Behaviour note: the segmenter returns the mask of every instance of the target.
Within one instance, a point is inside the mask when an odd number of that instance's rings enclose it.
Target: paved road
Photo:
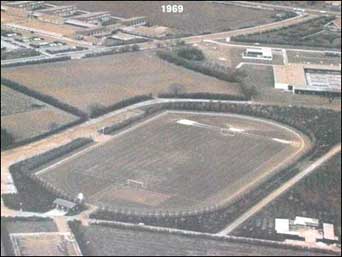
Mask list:
[[[327,153],[315,161],[295,176],[286,182],[281,186],[268,195],[263,199],[230,224],[224,229],[216,234],[221,235],[226,235],[231,233],[235,229],[241,225],[250,218],[274,200],[284,193],[301,180],[311,173],[317,168],[327,161],[335,155],[341,152],[341,144],[334,147]]]
[[[297,8],[293,6],[278,5],[265,3],[254,2],[252,1],[234,1],[234,3],[239,4],[241,4],[245,6],[249,6],[258,7],[260,6],[260,8],[264,7],[269,8],[269,7],[280,10],[294,11],[294,8]],[[341,16],[341,13],[337,11],[323,10],[318,9],[306,8],[296,7],[302,9],[307,13],[312,14],[329,14],[334,15]],[[214,1],[217,2],[223,2],[221,1]]]
[[[327,51],[325,50],[312,49],[296,48],[289,47],[286,45],[283,46],[285,47],[281,47],[265,46],[266,47],[273,49],[271,50],[286,51],[295,51],[299,52],[318,53],[324,53]],[[257,45],[253,44],[243,44],[235,43],[223,42],[212,40],[204,40],[204,42],[206,42],[219,45],[221,46],[234,47],[241,48],[256,47],[260,47],[264,45],[262,44]],[[337,51],[335,52],[341,53],[341,51]]]
[[[240,29],[231,31],[215,33],[211,34],[195,36],[188,37],[186,38],[181,38],[187,43],[198,43],[204,40],[212,40],[223,39],[229,37],[236,36],[244,34],[249,34],[257,32],[262,32],[273,29],[291,25],[303,22],[304,21],[309,20],[318,16],[314,15],[307,15],[305,16],[298,16],[288,19],[271,23],[260,25],[253,27]]]

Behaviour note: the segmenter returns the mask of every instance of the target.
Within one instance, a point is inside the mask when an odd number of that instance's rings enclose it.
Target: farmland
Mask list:
[[[314,53],[315,52],[301,52],[297,51],[287,50],[288,61],[291,63],[297,63],[318,64],[324,64],[328,65],[332,64],[337,65],[341,64],[341,56],[327,56],[326,54],[318,52]]]
[[[29,88],[54,97],[61,101],[85,111],[90,111],[91,106],[95,105],[108,106],[123,100],[129,98],[139,95],[154,94],[169,92],[174,84],[181,85],[186,93],[203,92],[240,95],[240,91],[239,84],[226,82],[179,67],[161,60],[152,52],[144,53],[131,53],[79,60],[47,64],[26,66],[4,69],[2,72],[2,76],[9,79],[24,85]],[[59,79],[54,79],[57,73]]]
[[[254,43],[256,42],[266,44],[271,44],[292,45],[301,46],[320,47],[337,49],[341,49],[341,39],[339,31],[330,31],[327,25],[335,18],[333,17],[321,16],[323,17],[317,17],[301,23],[282,28],[264,32],[237,36],[232,38],[233,41],[247,42]]]
[[[35,233],[33,234],[14,234],[10,235],[12,242],[14,246],[15,254],[18,256],[40,256],[43,252],[45,256],[77,256],[79,252],[78,246],[73,243],[73,237],[71,234],[51,233]]]
[[[276,234],[274,228],[274,218],[280,218],[293,219],[297,216],[303,216],[315,218],[327,223],[333,223],[336,227],[335,232],[341,243],[341,157],[339,153],[324,165],[317,169],[314,173],[292,188],[292,189],[237,229],[234,233],[236,235],[270,239],[284,239],[283,236]]]
[[[83,233],[83,241],[89,243],[82,249],[83,253],[89,256],[119,256],[126,255],[130,256],[138,254],[142,256],[155,256],[159,255],[166,256],[189,256],[193,255],[198,256],[245,256],[254,255],[273,256],[278,255],[280,256],[313,255],[306,251],[285,249],[267,246],[257,245],[252,245],[245,243],[232,242],[220,240],[209,239],[171,234],[163,232],[158,232],[137,230],[124,228],[108,227],[100,225],[90,225],[89,227],[80,227],[80,232]]]
[[[112,140],[80,155],[70,158],[63,163],[35,173],[42,179],[54,185],[71,196],[75,196],[80,192],[84,193],[88,201],[94,204],[102,204],[116,208],[131,208],[143,210],[176,210],[210,206],[214,204],[220,205],[232,200],[248,188],[261,181],[269,175],[292,162],[306,150],[305,143],[300,135],[275,124],[248,118],[244,116],[207,114],[180,112],[164,112],[115,135]],[[227,128],[228,124],[238,130],[242,129],[249,133],[231,136],[225,135],[220,128]],[[188,126],[179,121],[184,119],[198,122],[205,125],[198,127]],[[254,156],[254,158],[246,160],[240,156]]]
[[[260,10],[240,7],[232,5],[225,5],[213,3],[183,2],[184,12],[180,14],[175,15],[167,13],[162,13],[161,5],[166,4],[179,4],[179,2],[173,1],[164,2],[158,1],[152,1],[143,3],[136,1],[118,1],[109,3],[104,1],[97,1],[96,4],[92,2],[70,1],[66,3],[63,1],[51,1],[56,4],[66,4],[75,5],[81,9],[92,11],[101,11],[105,10],[109,11],[115,16],[129,18],[135,16],[146,16],[152,24],[170,27],[186,34],[196,34],[211,33],[230,30],[262,24],[269,23],[275,20],[275,16],[276,12],[267,10]]]
[[[75,121],[77,117],[62,111],[21,93],[13,90],[5,86],[1,86],[1,128],[5,129],[14,136],[15,142],[17,142],[31,138],[58,128],[71,122]]]

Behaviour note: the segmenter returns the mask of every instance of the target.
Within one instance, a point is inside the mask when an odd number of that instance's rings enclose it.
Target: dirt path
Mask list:
[[[224,229],[216,235],[225,235],[229,234],[238,227],[270,203],[281,195],[289,190],[293,186],[315,170],[317,168],[341,151],[341,144],[334,147],[327,153],[312,163],[307,167],[295,176],[286,182],[281,186],[268,195],[263,199],[230,224]]]

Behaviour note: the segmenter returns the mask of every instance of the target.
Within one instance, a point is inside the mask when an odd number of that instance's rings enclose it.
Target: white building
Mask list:
[[[242,53],[242,58],[245,59],[264,60],[272,61],[273,57],[271,48],[247,48],[245,52]]]
[[[289,64],[287,65],[273,65],[274,81],[274,88],[282,90],[300,94],[304,93],[311,94],[324,94],[329,93],[337,96],[341,95],[341,66],[334,66],[314,64],[306,65],[308,64]]]
[[[327,223],[323,223],[323,226],[320,226],[319,220],[305,217],[297,217],[293,220],[285,219],[275,219],[275,229],[278,234],[281,234],[295,236],[302,238],[307,242],[315,243],[319,240],[324,240],[335,241],[339,240],[337,236],[335,236],[334,225]]]

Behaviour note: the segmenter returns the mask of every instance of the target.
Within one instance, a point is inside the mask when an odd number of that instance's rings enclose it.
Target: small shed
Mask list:
[[[56,209],[57,209],[65,211],[72,211],[77,209],[78,206],[79,205],[73,202],[58,198],[53,202],[53,203]]]

